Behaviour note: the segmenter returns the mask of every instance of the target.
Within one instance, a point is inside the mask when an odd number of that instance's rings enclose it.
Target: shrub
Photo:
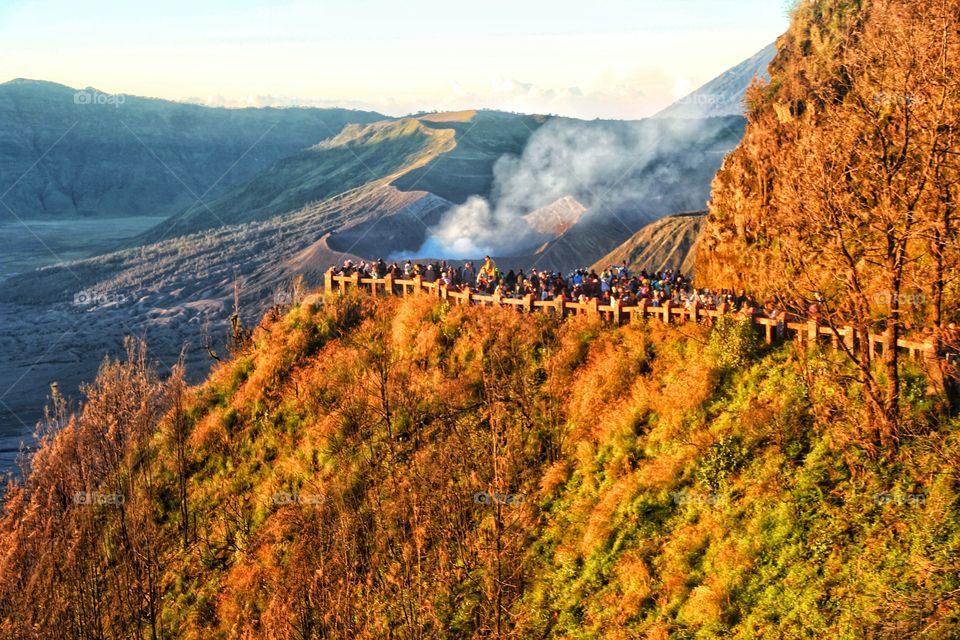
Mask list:
[[[761,342],[751,322],[728,316],[720,316],[710,336],[708,350],[718,367],[723,370],[738,370],[747,365],[759,352]]]

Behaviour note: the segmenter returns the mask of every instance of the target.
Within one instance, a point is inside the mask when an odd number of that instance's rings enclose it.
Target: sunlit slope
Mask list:
[[[498,308],[449,306],[433,298],[375,300],[313,298],[284,316],[268,316],[245,349],[194,390],[157,379],[133,353],[130,365],[106,365],[81,415],[47,443],[24,487],[7,495],[0,530],[0,638],[84,638],[105,627],[118,636],[148,635],[154,624],[169,638],[474,638],[499,628],[501,637],[554,639],[707,637],[954,638],[958,635],[960,532],[957,485],[944,469],[960,459],[956,424],[923,395],[924,375],[913,368],[912,435],[882,466],[862,447],[860,399],[848,392],[850,367],[825,355],[760,347],[749,325],[664,327],[655,321],[614,328],[582,315],[563,322]],[[133,597],[153,606],[120,606]]]
[[[625,265],[633,274],[643,270],[659,272],[669,268],[676,269],[685,274],[693,273],[695,265],[691,251],[705,219],[706,211],[666,216],[647,225],[614,250],[599,260],[593,267],[599,270],[609,265]]]

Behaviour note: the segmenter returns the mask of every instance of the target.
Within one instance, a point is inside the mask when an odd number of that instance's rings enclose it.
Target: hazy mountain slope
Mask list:
[[[430,191],[444,201],[457,202],[468,195],[481,198],[508,198],[518,190],[529,192],[524,200],[535,203],[523,215],[570,196],[592,209],[590,237],[602,228],[607,237],[590,250],[588,265],[651,220],[669,212],[703,207],[709,184],[724,155],[740,141],[744,119],[736,117],[689,120],[671,119],[628,122],[551,119],[542,124],[539,118],[493,112],[464,112],[451,114],[432,114],[347,128],[335,138],[286,159],[213,202],[192,207],[129,242],[132,247],[228,224],[266,219],[365,185],[392,184],[402,190]],[[355,229],[355,234],[330,237],[334,246],[351,246],[362,236],[364,257],[372,258],[415,251],[437,218],[431,217],[400,230],[383,225]],[[521,253],[556,238],[557,233],[543,234],[523,221],[522,240],[512,233],[506,245]],[[448,226],[459,227],[458,210],[443,219]],[[571,218],[562,231],[583,234]],[[558,184],[576,191],[555,193]]]
[[[494,165],[502,155],[520,155],[532,134],[549,118],[535,115],[513,114],[491,111],[479,111],[462,114],[457,118],[446,117],[442,114],[430,114],[419,118],[425,126],[438,129],[450,129],[455,132],[457,144],[455,148],[424,165],[397,178],[394,183],[399,188],[405,190],[414,188],[429,191],[455,203],[460,203],[473,195],[489,196],[494,177]]]
[[[7,192],[3,200],[21,219],[43,216],[110,216],[171,215],[202,198],[207,202],[273,165],[276,161],[338,134],[347,124],[372,122],[386,118],[376,113],[338,109],[217,109],[133,96],[107,96],[93,89],[79,90],[48,82],[16,80],[0,85],[0,193]],[[0,219],[13,217],[0,206]],[[89,96],[91,104],[82,103]]]
[[[445,199],[464,198],[479,189],[489,189],[494,164],[503,155],[520,151],[533,129],[534,117],[490,112],[467,112],[455,114],[434,114],[347,128],[337,137],[276,163],[273,167],[205,206],[194,206],[135,240],[132,244],[142,244],[221,225],[262,219],[296,210],[308,204],[369,184],[394,184],[402,190],[430,191]]]
[[[427,228],[437,222],[443,214],[451,208],[452,203],[431,193],[417,191],[411,192],[400,191],[393,187],[386,187],[381,190],[386,199],[403,201],[405,205],[401,209],[391,202],[382,207],[383,215],[354,216],[330,236],[329,245],[332,249],[362,256],[369,260],[386,259],[393,254],[412,251],[422,244]],[[380,211],[380,207],[370,211]]]
[[[72,301],[72,296],[64,295],[73,288],[129,293],[136,300],[174,304],[190,299],[196,292],[211,297],[228,299],[233,280],[217,282],[220,288],[211,288],[211,279],[226,274],[253,277],[269,263],[277,265],[318,240],[337,230],[378,220],[390,221],[393,216],[413,215],[449,204],[425,192],[400,192],[393,187],[381,185],[367,187],[305,207],[296,212],[262,221],[226,226],[153,244],[130,248],[83,260],[62,263],[13,277],[0,284],[0,302],[33,305],[55,304]]]
[[[733,115],[744,115],[747,109],[744,99],[747,90],[754,78],[769,80],[768,66],[776,54],[777,50],[776,45],[772,43],[751,57],[659,112],[653,117],[698,118]]]
[[[338,137],[282,160],[266,171],[207,206],[195,206],[180,213],[133,240],[130,244],[144,244],[220,226],[261,220],[300,209],[310,203],[320,201],[368,185],[389,183],[394,177],[422,165],[437,155],[454,148],[455,142],[453,132],[448,130],[436,130],[425,127],[417,119],[404,119],[361,126],[348,126]]]
[[[658,272],[668,268],[678,269],[685,274],[694,273],[694,263],[692,249],[706,216],[707,211],[699,211],[666,216],[646,226],[614,250],[599,260],[592,266],[599,271],[609,265],[625,265],[632,273],[644,270]]]

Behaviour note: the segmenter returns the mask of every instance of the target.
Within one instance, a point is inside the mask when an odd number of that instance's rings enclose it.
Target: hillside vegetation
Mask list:
[[[613,329],[584,316],[563,322],[501,309],[452,307],[428,297],[401,300],[352,297],[312,298],[284,315],[266,318],[246,348],[197,388],[158,378],[134,343],[123,362],[106,362],[75,416],[54,396],[49,432],[24,482],[10,487],[0,528],[0,638],[465,638],[956,637],[960,630],[959,421],[946,418],[920,370],[905,369],[910,436],[896,452],[877,458],[863,444],[858,387],[849,385],[849,365],[829,354],[761,349],[743,326],[724,322],[716,329],[638,324]]]
[[[798,5],[789,31],[780,40],[769,83],[757,83],[748,95],[749,121],[743,142],[726,160],[714,182],[708,222],[699,244],[698,275],[703,285],[742,286],[757,292],[807,297],[820,291],[829,307],[894,323],[940,325],[956,318],[960,301],[954,275],[960,255],[957,234],[956,194],[960,179],[960,2],[927,3],[910,0],[806,0]],[[887,305],[878,292],[904,303]]]
[[[960,185],[960,1],[931,3],[909,0],[806,0],[797,5],[789,31],[778,40],[778,54],[770,66],[771,82],[756,84],[748,94],[749,122],[741,147],[728,157],[714,182],[708,220],[697,246],[697,282],[712,287],[743,287],[801,310],[814,302],[823,323],[835,328],[849,326],[862,336],[871,332],[883,335],[883,357],[876,355],[865,339],[848,349],[868,400],[868,421],[876,427],[878,447],[897,446],[900,389],[896,343],[905,334],[934,334],[955,349],[957,341],[951,327],[960,317],[960,293],[956,276],[960,262],[957,207]],[[875,374],[873,362],[882,358],[883,375]]]

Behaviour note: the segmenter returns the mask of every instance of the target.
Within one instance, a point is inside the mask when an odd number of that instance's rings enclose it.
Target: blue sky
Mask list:
[[[73,86],[230,106],[277,104],[337,105],[369,108],[396,115],[424,109],[495,108],[586,117],[644,117],[761,49],[785,30],[788,22],[788,0],[596,0],[589,2],[487,0],[481,3],[410,0],[353,0],[349,2],[286,0],[170,0],[160,3],[125,2],[114,0],[4,0],[0,6],[0,81],[20,77],[50,80]]]

